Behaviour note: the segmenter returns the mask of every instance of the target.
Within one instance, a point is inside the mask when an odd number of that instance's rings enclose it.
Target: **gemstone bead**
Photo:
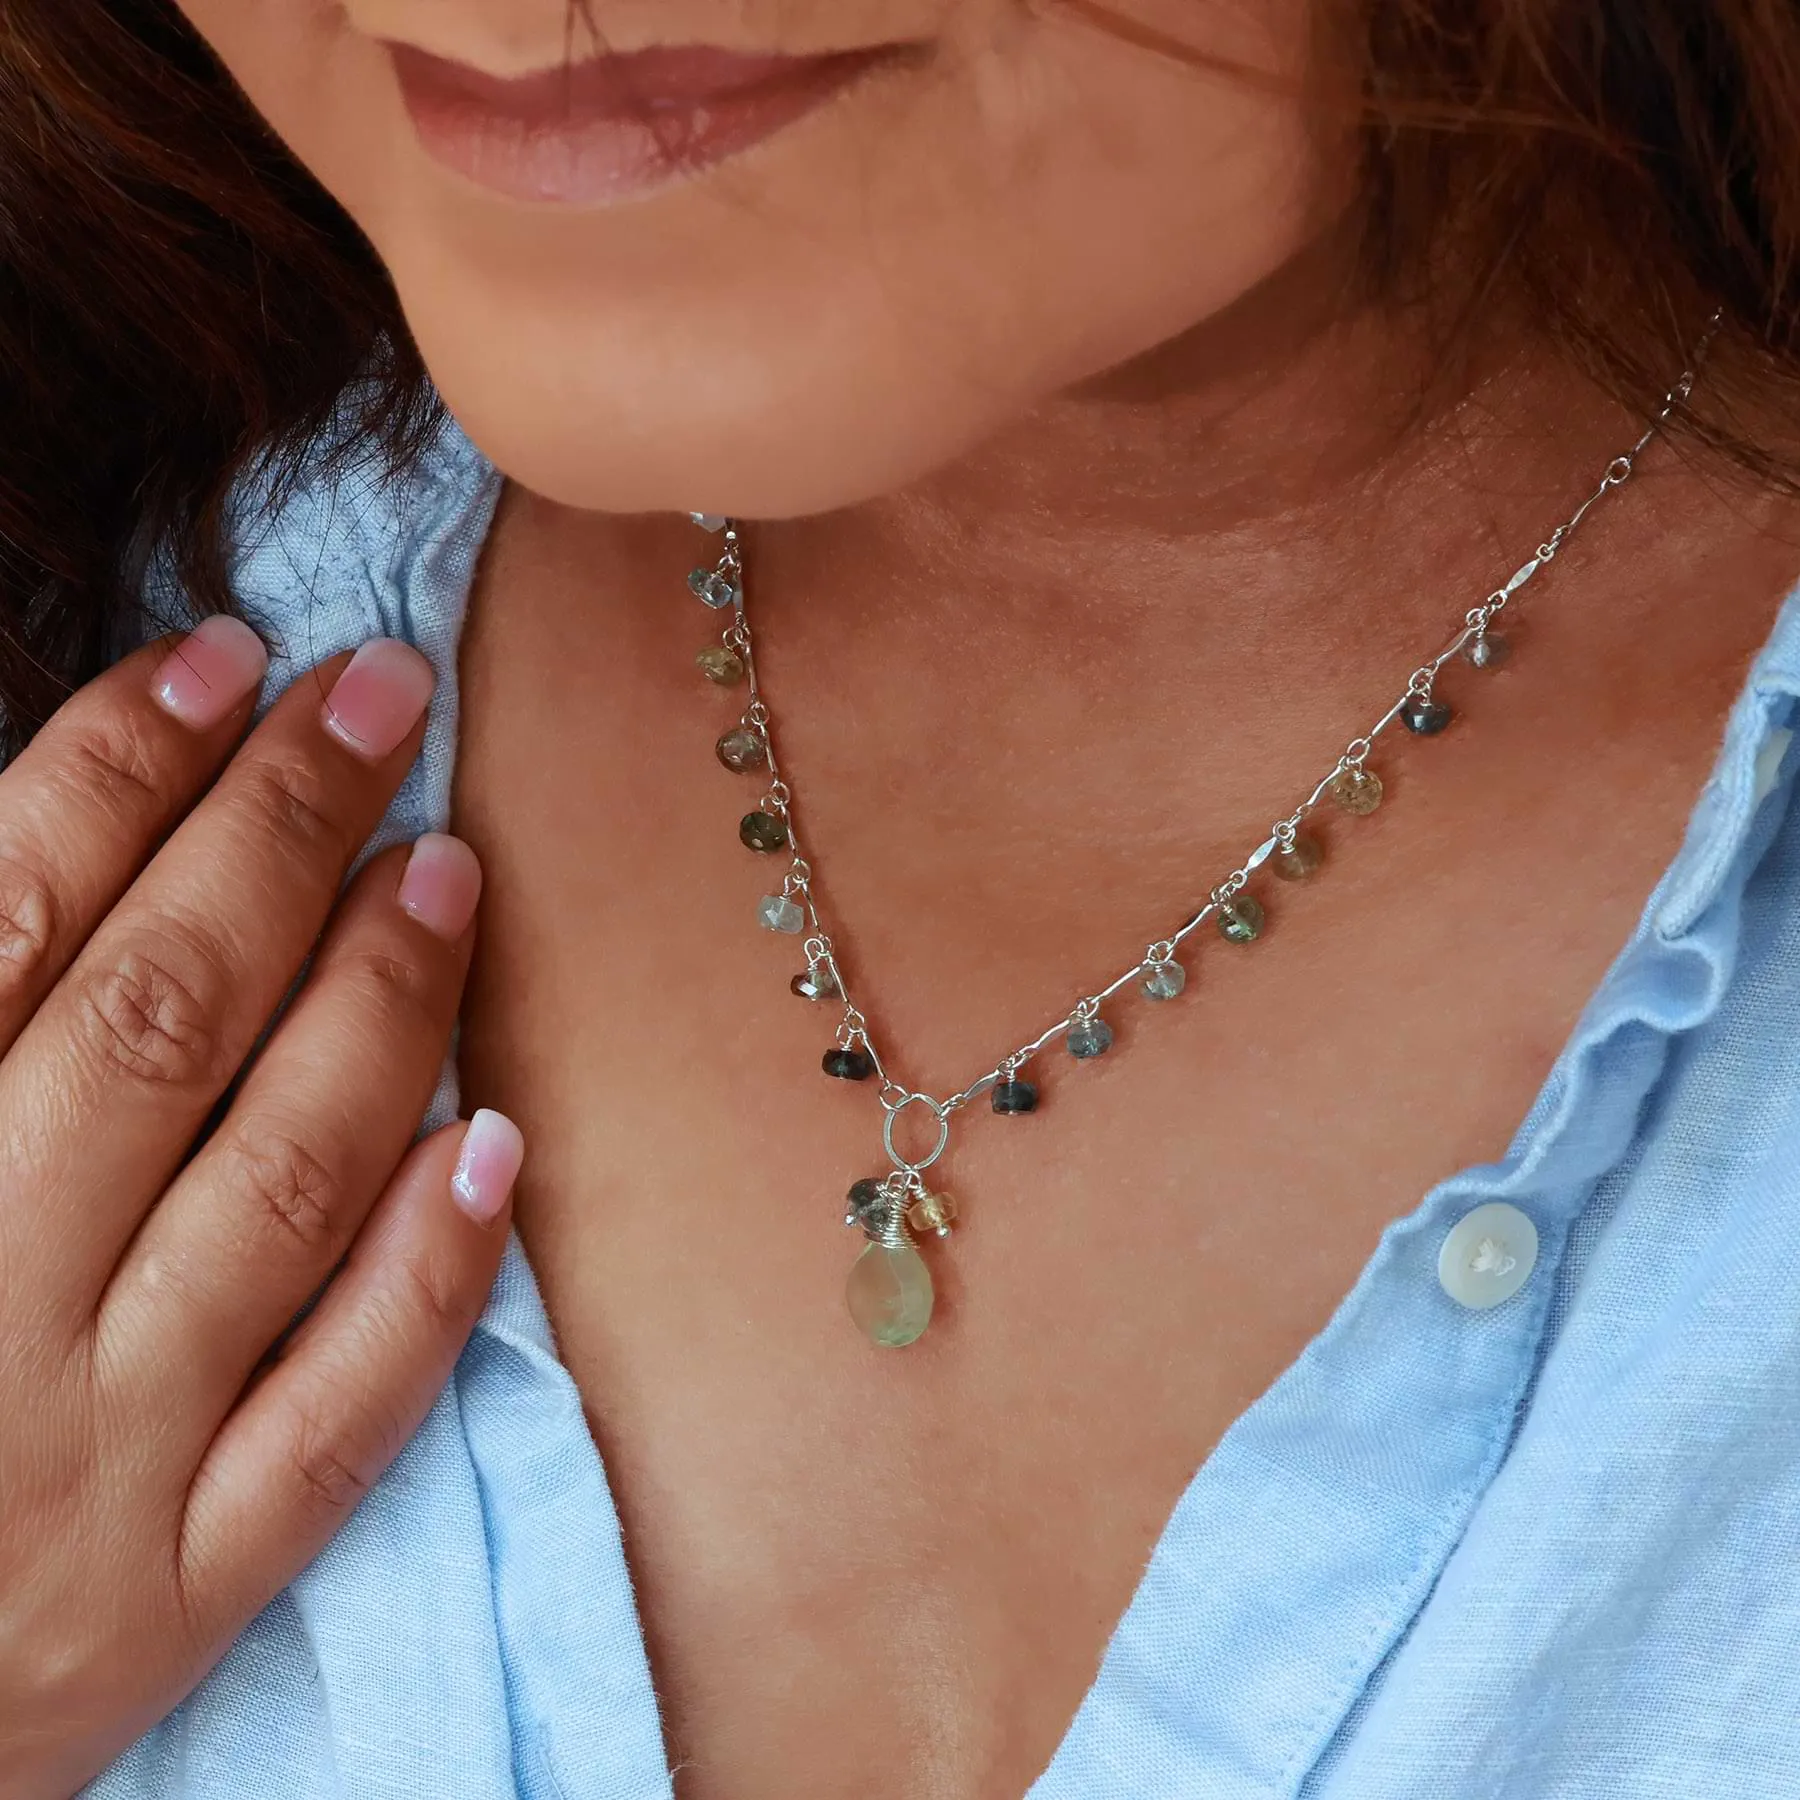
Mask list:
[[[1351,814],[1365,816],[1374,812],[1381,804],[1384,789],[1380,777],[1369,769],[1353,767],[1341,771],[1331,779],[1328,790],[1336,804]]]
[[[1034,1083],[1015,1077],[997,1082],[991,1092],[992,1111],[1002,1115],[1020,1115],[1035,1112],[1039,1102],[1039,1090]]]
[[[841,990],[829,964],[815,964],[794,977],[790,984],[791,992],[797,996],[815,1002],[840,996]]]
[[[721,610],[736,605],[740,597],[739,589],[729,577],[716,570],[696,567],[689,575],[688,584],[694,595],[710,608]]]
[[[930,1232],[941,1237],[948,1236],[959,1212],[954,1197],[946,1193],[928,1193],[921,1196],[910,1205],[906,1214],[908,1224],[913,1230],[921,1233]]]
[[[715,533],[724,529],[727,522],[727,516],[702,512],[690,512],[691,521],[704,530]]]
[[[1408,695],[1401,708],[1399,716],[1403,725],[1416,735],[1434,735],[1443,731],[1452,721],[1454,714],[1450,707],[1427,696],[1415,693]]]
[[[1316,839],[1297,834],[1289,844],[1277,850],[1269,862],[1277,877],[1291,881],[1302,880],[1316,869],[1322,860],[1323,851]]]
[[[1142,984],[1145,995],[1154,1000],[1165,1000],[1174,998],[1182,992],[1186,984],[1186,972],[1181,964],[1175,962],[1153,965],[1145,975]]]
[[[749,727],[740,726],[724,733],[718,740],[715,748],[719,760],[726,768],[736,772],[744,772],[759,768],[766,764],[768,755],[767,743],[762,734]]]
[[[1261,935],[1266,920],[1263,906],[1251,895],[1240,893],[1219,905],[1217,916],[1220,933],[1227,941],[1243,944],[1251,942]]]
[[[804,910],[798,903],[784,895],[763,896],[758,905],[758,921],[765,929],[785,934],[799,934],[804,927],[806,918]]]
[[[838,1079],[860,1081],[868,1079],[874,1072],[874,1060],[862,1049],[836,1047],[826,1052],[822,1060],[823,1073]]]
[[[935,1297],[929,1269],[917,1250],[910,1245],[896,1246],[874,1241],[866,1246],[853,1264],[846,1283],[846,1302],[852,1319],[865,1336],[878,1347],[903,1347],[917,1341],[930,1323]]]
[[[1511,646],[1508,638],[1484,631],[1471,638],[1463,647],[1463,657],[1477,669],[1497,668],[1505,662],[1510,654]]]
[[[879,1237],[887,1226],[892,1213],[892,1203],[880,1178],[868,1178],[852,1184],[847,1196],[846,1225],[860,1226],[870,1237]]]
[[[1113,1029],[1102,1019],[1097,1016],[1090,1019],[1077,1019],[1070,1024],[1067,1033],[1067,1047],[1070,1054],[1077,1059],[1086,1060],[1103,1055],[1114,1043]]]
[[[786,823],[776,815],[760,811],[753,811],[742,818],[739,830],[740,839],[746,847],[758,853],[767,854],[782,850],[790,842]]]
[[[704,647],[695,657],[695,665],[708,680],[720,686],[734,685],[744,680],[747,670],[744,659],[735,651],[723,644]]]

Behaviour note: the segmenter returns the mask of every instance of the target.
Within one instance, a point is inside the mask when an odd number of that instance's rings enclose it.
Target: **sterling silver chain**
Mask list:
[[[1006,1083],[1019,1091],[1021,1071],[1059,1038],[1103,1031],[1102,1051],[1111,1040],[1100,1011],[1129,987],[1164,972],[1167,999],[1186,981],[1177,958],[1184,944],[1210,920],[1233,926],[1225,935],[1247,942],[1261,931],[1262,908],[1243,894],[1255,873],[1273,857],[1294,857],[1304,846],[1300,828],[1329,795],[1355,812],[1371,810],[1381,787],[1366,766],[1380,738],[1399,721],[1421,736],[1439,731],[1452,715],[1433,693],[1441,669],[1459,653],[1480,667],[1501,660],[1506,643],[1490,628],[1529,581],[1551,563],[1597,503],[1629,480],[1642,453],[1689,395],[1696,376],[1690,367],[1670,389],[1654,419],[1632,446],[1609,462],[1597,485],[1501,585],[1464,614],[1460,626],[1441,650],[1412,671],[1399,695],[1363,734],[1350,740],[1321,780],[1214,886],[1203,904],[1110,982],[1079,998],[1068,1011],[949,1097],[939,1099],[900,1080],[879,1049],[868,1015],[852,996],[814,892],[815,875],[797,821],[795,791],[783,773],[773,715],[755,656],[755,642],[746,608],[743,538],[737,521],[695,513],[695,522],[722,535],[722,551],[713,567],[694,570],[688,585],[706,604],[729,615],[718,649],[700,653],[712,680],[745,682],[749,697],[735,734],[751,759],[729,766],[767,772],[757,817],[779,824],[773,835],[788,858],[780,894],[764,899],[763,924],[802,937],[809,976],[817,999],[840,1002],[836,1051],[866,1058],[885,1114],[883,1140],[893,1171],[879,1180],[882,1202],[851,1216],[874,1241],[896,1247],[906,1244],[905,1210],[929,1199],[923,1176],[945,1153],[954,1114]],[[901,1116],[916,1107],[936,1123],[922,1154],[907,1156],[897,1144]],[[1693,359],[1697,368],[1717,323],[1716,314]],[[947,1232],[948,1220],[928,1215],[935,1230]],[[1360,790],[1374,795],[1364,806],[1351,803]]]

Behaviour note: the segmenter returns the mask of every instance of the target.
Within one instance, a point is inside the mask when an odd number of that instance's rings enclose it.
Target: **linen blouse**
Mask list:
[[[1410,1197],[1324,1329],[1224,1434],[1174,1508],[1093,1685],[1029,1800],[1766,1800],[1800,1792],[1800,810],[1794,806],[1800,598],[1789,599],[1739,696],[1683,844],[1590,1000],[1505,1155]],[[256,1619],[193,1694],[88,1788],[101,1800],[664,1800],[672,1785],[627,1560],[604,1468],[515,1235],[481,1320],[424,1425],[322,1554]],[[364,462],[312,474],[274,506],[247,495],[237,523],[234,580],[249,614],[278,640],[264,701],[314,660],[382,633],[417,644],[439,676],[423,748],[370,849],[447,825],[456,734],[458,630],[501,480],[451,421],[398,480]],[[1467,1267],[1517,1286],[1500,1304],[1468,1304],[1440,1279],[1445,1240],[1480,1206],[1506,1226]],[[454,1053],[426,1123],[456,1116]]]

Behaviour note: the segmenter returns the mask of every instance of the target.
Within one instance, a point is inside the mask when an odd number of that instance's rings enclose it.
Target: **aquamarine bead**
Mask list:
[[[1182,993],[1186,984],[1186,972],[1181,964],[1172,961],[1168,963],[1153,965],[1146,974],[1142,982],[1143,990],[1148,997],[1155,1000],[1168,1000]]]
[[[804,927],[806,915],[803,908],[793,900],[781,895],[763,896],[758,905],[758,921],[765,929],[786,934],[798,934]]]
[[[688,581],[690,591],[706,605],[716,611],[736,605],[741,597],[736,584],[727,576],[715,570],[697,568],[691,572]]]

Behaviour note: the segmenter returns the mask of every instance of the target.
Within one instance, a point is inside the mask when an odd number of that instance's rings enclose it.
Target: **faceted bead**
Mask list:
[[[1264,927],[1265,915],[1262,905],[1251,895],[1240,893],[1220,905],[1217,914],[1220,933],[1228,941],[1245,945],[1260,936]]]
[[[860,1081],[868,1079],[874,1072],[874,1060],[862,1049],[836,1047],[826,1052],[822,1060],[823,1071],[829,1076],[843,1080]]]
[[[1427,696],[1415,693],[1408,695],[1401,708],[1399,716],[1404,726],[1416,735],[1434,735],[1443,731],[1453,719],[1454,713],[1450,707]]]
[[[740,823],[740,839],[747,848],[762,854],[777,852],[786,847],[789,841],[788,829],[784,821],[776,815],[760,811],[753,811],[743,817]]]
[[[1307,836],[1297,834],[1288,845],[1278,850],[1271,859],[1270,865],[1277,876],[1290,881],[1302,880],[1316,869],[1322,860],[1323,852],[1317,840]]]
[[[694,524],[709,532],[722,531],[727,523],[727,516],[702,512],[690,512],[690,518]]]
[[[1379,776],[1365,768],[1354,767],[1340,771],[1329,783],[1330,796],[1342,809],[1355,815],[1369,815],[1380,806],[1383,795],[1383,785]]]
[[[879,1237],[886,1227],[892,1214],[893,1204],[885,1190],[883,1181],[878,1178],[868,1178],[852,1184],[847,1196],[846,1224],[861,1227],[870,1237]]]
[[[710,608],[721,610],[735,605],[740,597],[738,587],[727,575],[712,569],[696,568],[689,575],[688,584],[694,595]]]
[[[722,686],[735,685],[744,679],[747,671],[744,659],[734,650],[722,644],[704,647],[696,656],[694,663],[707,680]]]
[[[958,1215],[958,1208],[953,1196],[946,1193],[927,1193],[913,1202],[906,1214],[908,1224],[913,1230],[921,1233],[930,1232],[941,1237],[947,1236]]]
[[[799,934],[807,921],[804,909],[795,901],[784,895],[763,896],[758,905],[758,922],[767,930],[787,934]]]
[[[878,1347],[903,1347],[916,1341],[929,1325],[934,1303],[934,1289],[927,1264],[914,1247],[873,1242],[865,1247],[852,1266],[846,1285],[846,1300],[852,1319],[867,1338]]]
[[[1039,1090],[1035,1084],[1017,1077],[997,1082],[991,1093],[992,1111],[1002,1115],[1020,1115],[1035,1112],[1039,1101]]]
[[[1470,664],[1479,669],[1497,668],[1505,662],[1510,654],[1511,646],[1508,638],[1483,630],[1464,644],[1463,655]]]
[[[1152,966],[1145,975],[1142,985],[1146,995],[1155,1000],[1165,1000],[1174,998],[1182,992],[1186,984],[1186,971],[1180,963],[1169,962]]]
[[[719,738],[715,747],[718,758],[725,767],[735,772],[744,772],[759,768],[766,764],[768,755],[767,743],[761,733],[749,727],[741,726],[728,731]]]
[[[826,964],[816,964],[792,978],[790,989],[796,996],[815,1002],[840,996],[841,990],[830,966]]]
[[[1086,1060],[1103,1055],[1114,1043],[1114,1034],[1111,1027],[1101,1018],[1097,1017],[1072,1021],[1067,1032],[1067,1047],[1070,1054],[1077,1059]]]

